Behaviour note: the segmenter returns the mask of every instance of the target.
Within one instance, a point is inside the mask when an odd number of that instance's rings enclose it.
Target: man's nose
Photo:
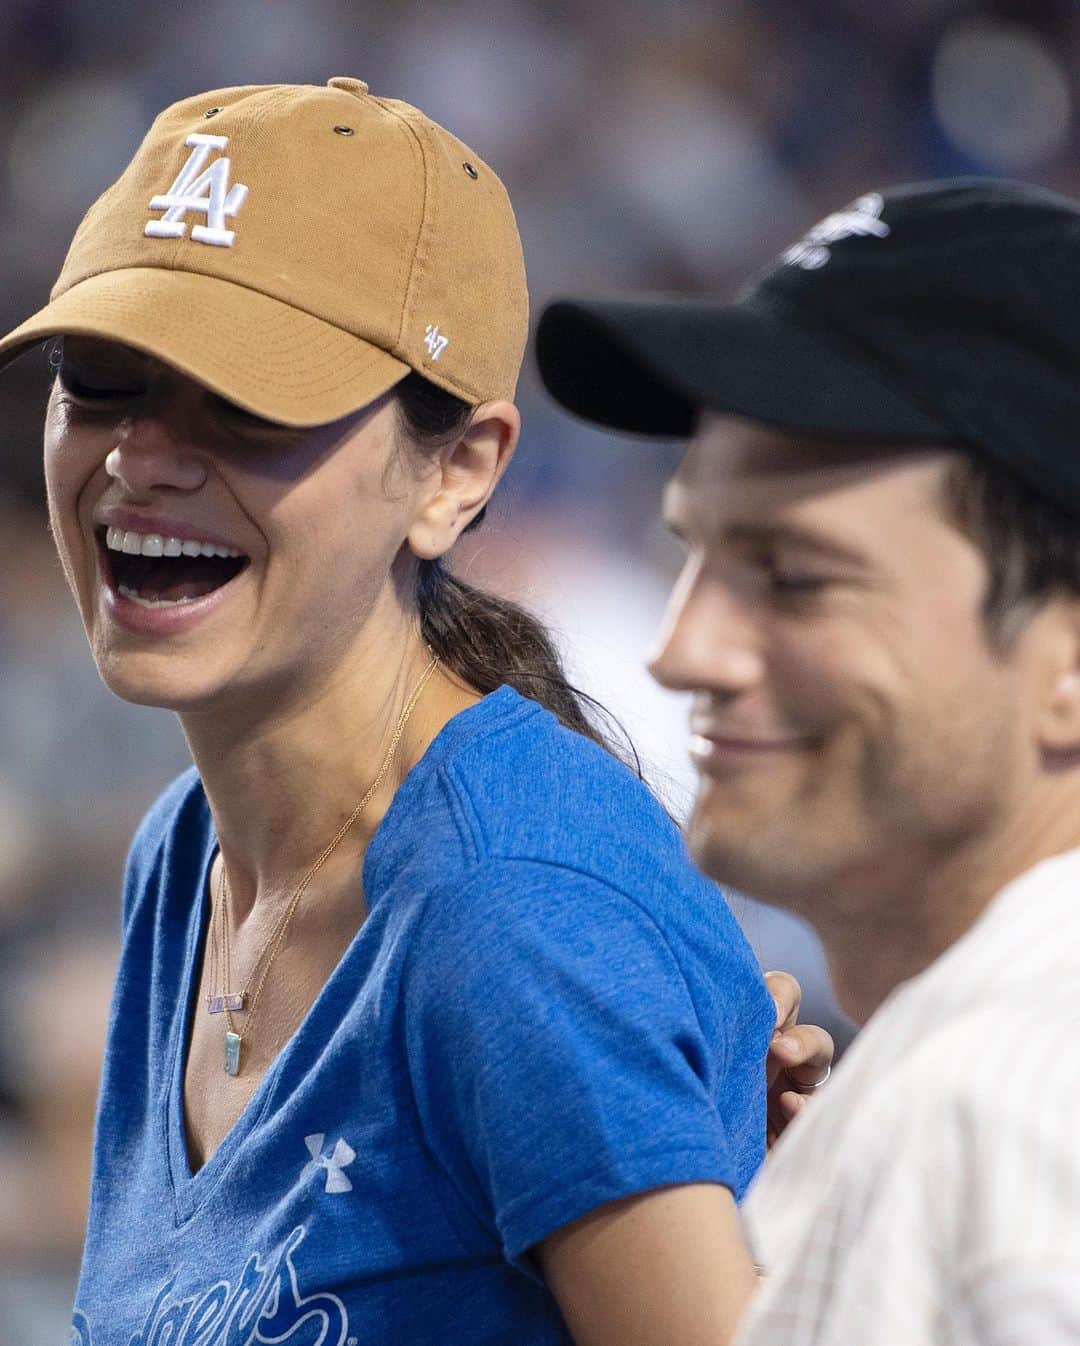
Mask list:
[[[109,476],[123,485],[127,493],[136,498],[144,498],[161,491],[196,491],[206,480],[206,467],[200,451],[165,417],[150,413],[126,419],[120,426],[117,442],[105,458],[105,468]]]
[[[718,578],[703,576],[699,562],[688,562],[672,591],[648,669],[661,685],[680,691],[709,691],[730,697],[759,685],[764,673],[761,635],[750,613]]]

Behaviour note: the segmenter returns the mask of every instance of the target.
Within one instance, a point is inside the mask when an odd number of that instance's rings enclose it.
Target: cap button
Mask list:
[[[369,86],[365,81],[351,77],[334,77],[328,80],[328,87],[339,89],[358,96],[369,93]]]

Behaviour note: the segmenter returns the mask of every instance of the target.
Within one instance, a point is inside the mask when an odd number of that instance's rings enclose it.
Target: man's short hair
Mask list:
[[[944,484],[945,516],[976,545],[988,566],[988,580],[982,612],[993,644],[1004,651],[1043,603],[1060,594],[1080,597],[1080,518],[985,455],[962,454],[952,463]]]

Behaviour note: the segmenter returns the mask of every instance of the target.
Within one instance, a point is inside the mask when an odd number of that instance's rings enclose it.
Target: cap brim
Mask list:
[[[270,297],[220,279],[190,272],[134,267],[97,274],[70,288],[0,341],[0,367],[29,346],[58,334],[97,337],[138,349],[174,367],[226,399],[263,418],[288,425],[309,426],[336,421],[384,394],[411,371],[409,366],[373,344]]]
[[[612,429],[653,436],[684,438],[692,433],[702,407],[733,414],[778,428],[812,435],[887,441],[954,438],[952,429],[902,396],[857,359],[835,349],[808,329],[749,303],[721,305],[709,300],[667,298],[586,302],[558,300],[546,309],[537,328],[536,351],[540,372],[547,389],[568,411]]]

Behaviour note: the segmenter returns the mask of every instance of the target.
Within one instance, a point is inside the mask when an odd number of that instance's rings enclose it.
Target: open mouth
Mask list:
[[[250,558],[236,550],[215,543],[102,527],[96,531],[106,582],[120,595],[147,607],[176,606],[193,602],[221,588],[247,567]]]

